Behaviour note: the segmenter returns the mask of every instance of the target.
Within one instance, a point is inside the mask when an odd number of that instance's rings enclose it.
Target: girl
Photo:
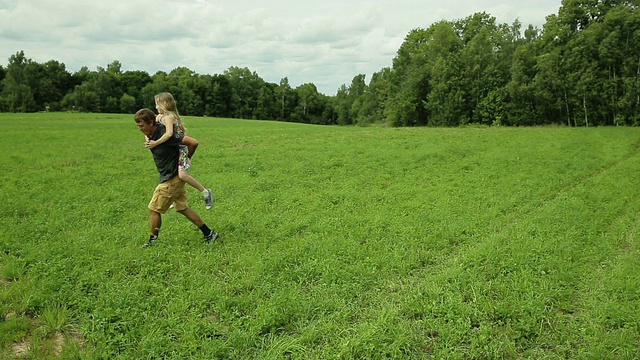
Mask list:
[[[185,134],[180,149],[179,168],[179,178],[201,192],[205,203],[206,209],[211,209],[213,203],[212,190],[203,186],[193,177],[189,174],[188,170],[191,166],[191,158],[199,143],[196,139],[185,135],[186,130],[180,118],[177,108],[175,99],[170,93],[166,92],[155,96],[155,103],[158,114],[156,121],[163,124],[166,128],[165,134],[159,139],[155,141],[147,141],[147,147],[151,149],[166,141],[175,134],[177,136]]]

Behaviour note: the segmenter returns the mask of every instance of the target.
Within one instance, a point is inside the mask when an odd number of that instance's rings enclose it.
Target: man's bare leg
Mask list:
[[[157,239],[162,223],[162,219],[161,214],[155,211],[151,210],[150,211],[150,228],[151,234],[149,238],[148,242],[143,245],[145,247],[151,246],[156,239]]]
[[[209,228],[195,211],[190,208],[186,209],[178,212],[183,215],[199,228],[203,234],[205,242],[209,242],[216,239],[218,237],[218,233]]]

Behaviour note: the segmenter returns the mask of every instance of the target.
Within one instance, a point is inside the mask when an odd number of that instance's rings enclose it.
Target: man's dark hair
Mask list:
[[[136,123],[144,122],[148,124],[154,123],[156,118],[156,117],[155,113],[151,110],[147,108],[144,108],[137,111],[134,118]]]

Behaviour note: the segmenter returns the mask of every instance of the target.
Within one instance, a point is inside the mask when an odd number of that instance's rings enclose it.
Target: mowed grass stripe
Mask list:
[[[634,153],[582,180],[570,189],[565,189],[530,213],[522,214],[501,230],[474,243],[438,266],[439,272],[429,269],[419,273],[404,289],[421,288],[414,302],[405,310],[423,326],[424,333],[432,337],[433,346],[442,346],[445,350],[450,344],[443,341],[472,345],[480,340],[495,357],[514,357],[523,353],[530,358],[592,356],[607,358],[614,356],[631,357],[637,352],[638,308],[637,293],[631,285],[638,279],[637,272],[622,273],[622,268],[628,271],[640,261],[639,253],[631,250],[637,242],[637,206],[629,208],[629,204],[636,204],[640,194],[637,189],[639,157]],[[461,321],[472,331],[452,334],[450,322]],[[620,197],[620,192],[592,192],[601,188],[633,190]],[[611,283],[617,296],[611,297]],[[630,292],[636,296],[618,296]],[[602,309],[602,303],[614,309]],[[590,309],[583,313],[580,309]]]

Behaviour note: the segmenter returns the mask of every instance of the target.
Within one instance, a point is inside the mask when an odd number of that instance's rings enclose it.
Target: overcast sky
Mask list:
[[[498,23],[511,23],[518,18],[525,28],[530,24],[541,28],[547,15],[558,13],[562,0],[324,0],[318,1],[250,0],[0,0],[0,64],[6,67],[9,57],[22,49],[27,57],[39,63],[54,60],[64,63],[71,73],[86,65],[91,71],[117,60],[121,62],[123,70],[143,70],[152,75],[158,71],[168,72],[182,65],[200,74],[221,74],[231,66],[246,67],[268,82],[279,83],[281,78],[288,77],[291,86],[296,87],[304,83],[314,83],[320,92],[333,96],[342,84],[349,85],[354,76],[365,73],[367,84],[373,73],[390,65],[405,37],[413,28],[426,28],[440,20],[458,20],[482,11],[496,17]]]

